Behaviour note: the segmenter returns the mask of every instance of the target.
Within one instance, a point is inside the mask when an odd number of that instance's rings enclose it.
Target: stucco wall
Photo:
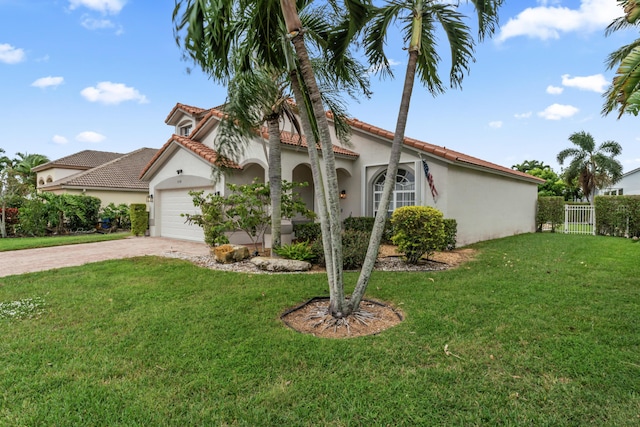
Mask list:
[[[457,219],[458,228],[458,244],[463,245],[507,236],[535,231],[535,213],[537,197],[537,184],[505,178],[497,175],[461,167],[451,166],[448,173],[449,185],[445,217]]]

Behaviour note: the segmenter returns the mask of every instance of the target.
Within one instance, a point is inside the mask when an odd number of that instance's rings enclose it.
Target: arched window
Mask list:
[[[51,176],[48,176],[46,182],[49,183],[53,182],[53,180]]]
[[[394,190],[388,207],[388,216],[390,216],[395,209],[405,206],[411,206],[415,205],[415,177],[412,172],[404,169],[398,169],[396,177]],[[373,195],[374,207],[373,205],[374,215],[377,213],[383,190],[386,177],[386,170],[374,182]]]

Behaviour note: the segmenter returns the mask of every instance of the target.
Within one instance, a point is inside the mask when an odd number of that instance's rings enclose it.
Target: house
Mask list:
[[[640,168],[637,168],[622,175],[621,180],[616,183],[614,187],[598,190],[598,194],[603,195],[640,195]]]
[[[534,231],[538,185],[541,179],[449,149],[406,137],[389,212],[400,206],[415,205],[432,206],[442,211],[445,217],[458,220],[458,245]],[[182,213],[197,213],[188,194],[191,189],[225,193],[226,183],[242,184],[251,182],[255,178],[268,182],[268,167],[264,148],[268,135],[263,128],[249,144],[242,158],[235,167],[236,171],[212,185],[211,168],[218,154],[211,148],[223,113],[219,108],[203,109],[178,103],[169,114],[165,122],[174,128],[174,133],[141,172],[141,179],[149,182],[150,202],[150,235],[199,241],[203,241],[203,233],[199,226],[186,223]],[[336,165],[341,196],[340,200],[342,219],[352,216],[374,216],[382,189],[393,133],[355,119],[350,119],[351,145],[347,148],[340,145],[334,133]],[[285,131],[281,133],[282,151],[282,180],[310,183],[300,194],[309,208],[314,209],[314,191],[305,138],[300,144],[297,138]],[[286,226],[283,222],[283,243],[287,243]],[[426,179],[426,164],[432,179]]]
[[[37,174],[37,190],[57,194],[82,194],[99,198],[104,206],[113,203],[117,205],[121,204],[146,203],[148,192],[148,182],[139,179],[140,172],[147,163],[151,160],[158,150],[150,148],[142,148],[126,154],[91,150],[85,150],[69,156],[43,164],[33,169]]]

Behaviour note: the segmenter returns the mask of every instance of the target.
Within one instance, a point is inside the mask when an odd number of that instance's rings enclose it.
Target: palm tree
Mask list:
[[[557,156],[557,161],[562,165],[567,158],[573,158],[564,173],[564,178],[568,184],[577,179],[582,192],[589,202],[593,203],[592,195],[597,188],[603,188],[614,184],[620,180],[623,168],[621,163],[614,158],[623,152],[620,144],[614,141],[605,141],[596,148],[594,137],[587,132],[581,131],[570,135],[569,140],[576,146],[562,150]]]
[[[444,88],[437,71],[440,58],[437,52],[437,32],[440,27],[447,36],[451,55],[451,65],[449,79],[452,87],[459,87],[465,73],[469,71],[469,64],[474,60],[473,56],[475,43],[469,27],[463,22],[466,16],[459,11],[459,2],[447,4],[425,0],[389,0],[384,7],[375,9],[371,23],[365,29],[365,50],[373,69],[378,69],[390,74],[389,62],[385,53],[385,41],[391,25],[398,19],[405,24],[402,28],[408,56],[403,89],[385,182],[366,257],[358,282],[349,302],[350,310],[357,310],[365,291],[374,266],[383,232],[390,198],[392,194],[400,158],[414,83],[416,76],[433,96],[443,93]],[[504,0],[471,0],[476,12],[478,23],[478,39],[482,40],[485,36],[493,34],[498,24],[498,9]]]
[[[13,161],[14,169],[24,184],[25,184],[30,188],[36,189],[36,174],[32,172],[32,169],[50,161],[47,156],[39,154],[31,154],[16,152],[17,157]]]
[[[602,111],[602,115],[607,115],[617,109],[619,118],[625,113],[631,113],[637,116],[640,111],[640,74],[637,70],[640,65],[640,38],[611,53],[606,60],[607,69],[618,67],[613,81],[604,95],[605,101]],[[612,22],[606,29],[607,36],[621,29],[637,26],[640,22],[640,3],[636,0],[618,0],[618,4],[623,8],[625,14]]]

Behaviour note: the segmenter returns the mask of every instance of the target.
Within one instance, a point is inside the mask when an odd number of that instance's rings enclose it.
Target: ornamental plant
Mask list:
[[[437,250],[442,248],[445,238],[443,216],[442,212],[432,207],[420,206],[407,206],[396,209],[393,213],[391,220],[395,234],[392,238],[393,243],[397,245],[400,252],[404,253],[406,262],[410,264],[417,264],[426,253],[427,259]]]

